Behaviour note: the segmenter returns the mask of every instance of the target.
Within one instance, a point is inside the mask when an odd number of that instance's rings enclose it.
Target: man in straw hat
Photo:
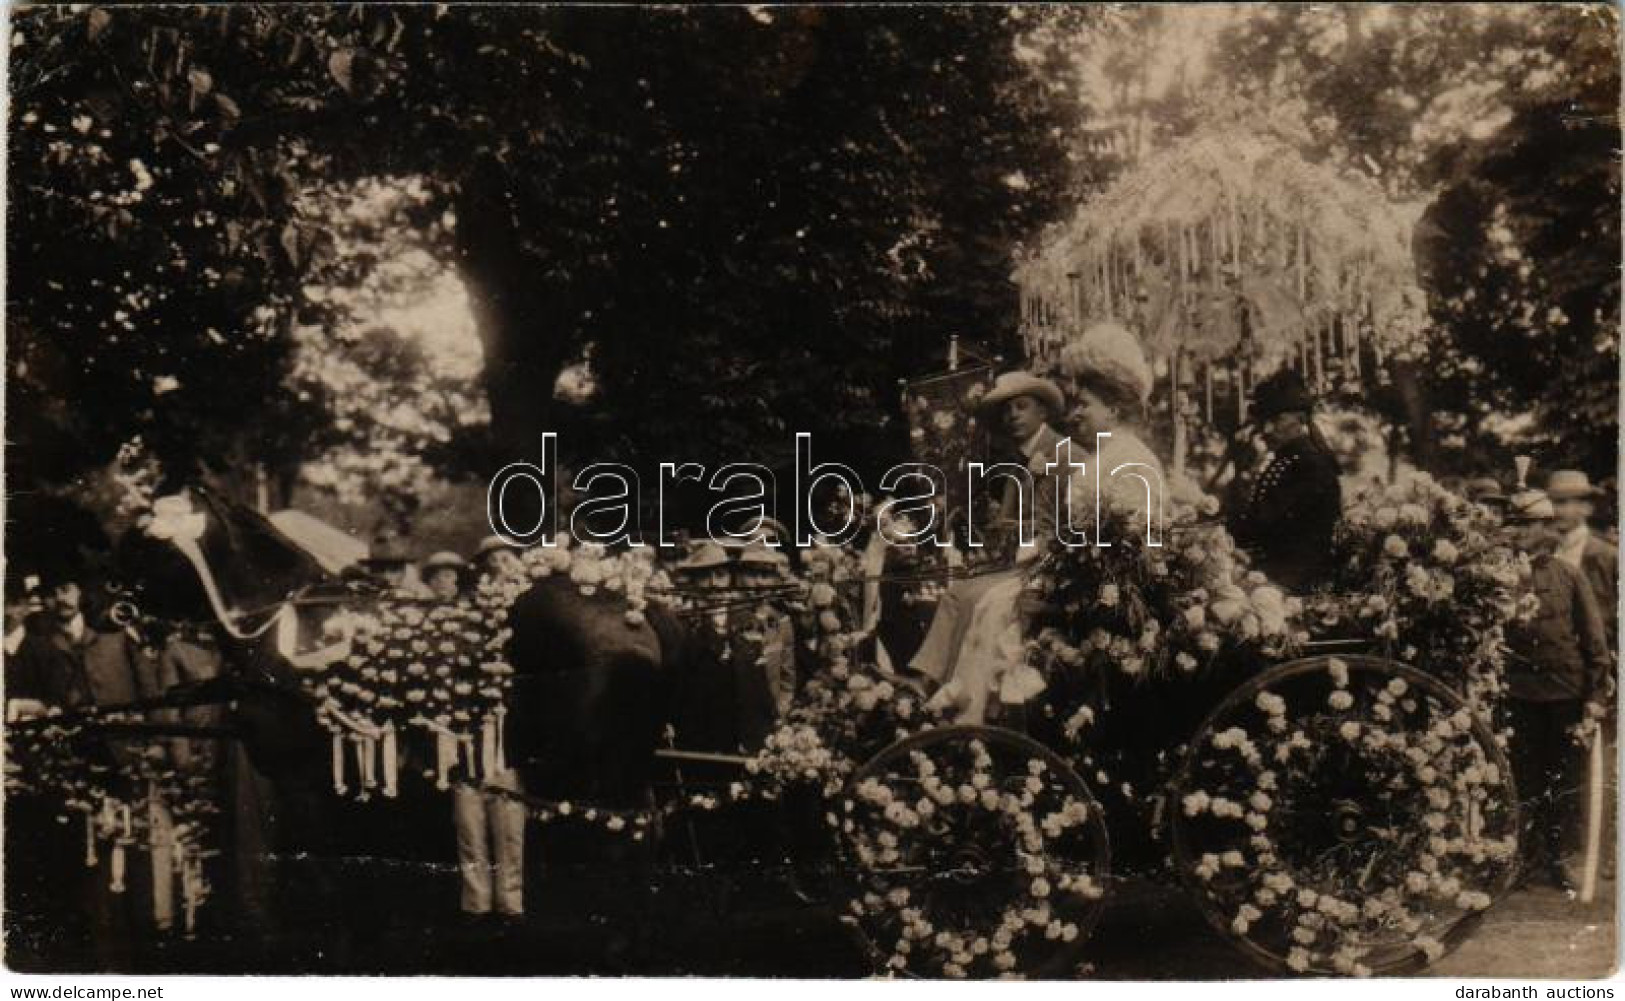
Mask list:
[[[1327,579],[1331,572],[1332,533],[1342,514],[1339,462],[1313,425],[1314,398],[1299,374],[1285,368],[1259,382],[1254,391],[1250,418],[1269,448],[1260,473],[1248,483],[1243,481],[1231,497],[1230,528],[1238,543],[1253,555],[1257,568],[1281,586],[1302,592]]]
[[[490,535],[483,538],[479,543],[472,561],[481,575],[496,579],[524,575],[524,566],[517,550],[509,543],[498,535]]]
[[[1586,701],[1604,688],[1610,669],[1602,622],[1592,592],[1577,570],[1555,557],[1559,536],[1553,503],[1544,491],[1524,489],[1510,498],[1506,519],[1508,542],[1531,559],[1531,586],[1540,608],[1534,618],[1508,627],[1508,710],[1513,729],[1512,756],[1524,812],[1523,844],[1528,872],[1544,871],[1555,886],[1567,890],[1572,886],[1562,863],[1562,847],[1578,806],[1581,753],[1572,733],[1583,717]]]
[[[442,601],[455,601],[461,592],[468,566],[465,560],[457,554],[449,551],[441,551],[433,554],[423,563],[422,580],[432,596]]]
[[[1038,555],[1047,537],[1054,537],[1053,504],[1044,504],[1044,496],[1051,493],[1043,467],[1056,460],[1056,448],[1064,438],[1051,426],[1065,413],[1065,397],[1056,383],[1021,370],[1000,375],[979,405],[984,409],[1001,408],[1005,426],[1034,475],[1035,490],[1024,500],[1019,485],[1007,480],[1001,510],[1009,524],[1025,521],[1032,525],[1034,546],[1022,547],[1017,560]],[[1008,573],[989,573],[956,582],[944,592],[926,638],[908,666],[942,684],[952,677],[974,608],[990,588],[1008,577]],[[1035,509],[1030,517],[1023,508]]]
[[[1615,547],[1596,537],[1591,530],[1590,521],[1595,511],[1595,502],[1603,492],[1592,485],[1584,471],[1564,469],[1555,471],[1548,477],[1545,491],[1554,506],[1556,528],[1562,533],[1556,551],[1557,558],[1579,571],[1591,588],[1607,627],[1617,626],[1615,612],[1618,607],[1618,559]],[[1609,627],[1610,649],[1616,648],[1616,630]]]

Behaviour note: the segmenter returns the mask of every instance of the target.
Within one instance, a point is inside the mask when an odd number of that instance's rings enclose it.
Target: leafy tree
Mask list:
[[[775,458],[792,429],[843,433],[868,450],[890,434],[896,378],[932,366],[950,332],[1007,348],[1017,312],[1007,270],[1013,246],[1064,203],[1090,168],[1064,141],[1083,106],[1075,88],[1038,79],[1045,30],[1076,13],[988,9],[548,9],[255,6],[22,9],[13,18],[13,94],[10,381],[23,447],[12,454],[13,483],[60,482],[102,462],[137,433],[178,477],[253,461],[294,469],[332,416],[321,393],[287,391],[298,325],[340,326],[304,289],[365,281],[368,259],[341,254],[332,219],[306,193],[367,178],[423,178],[422,215],[454,220],[428,239],[453,257],[471,286],[485,344],[496,462],[533,454],[541,430],[580,430],[582,451],[706,460]],[[582,406],[557,402],[547,390],[560,369],[590,353],[601,391]]]
[[[1495,412],[1534,418],[1525,439],[1547,466],[1580,465],[1599,475],[1613,475],[1618,459],[1620,188],[1618,104],[1617,17],[1592,9],[1590,22],[1569,37],[1562,82],[1529,94],[1493,138],[1465,147],[1444,165],[1451,177],[1419,227],[1418,254],[1433,295],[1433,313],[1442,333],[1436,384],[1478,427]]]

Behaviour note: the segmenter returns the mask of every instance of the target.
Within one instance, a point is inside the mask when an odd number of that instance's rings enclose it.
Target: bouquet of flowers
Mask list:
[[[1213,520],[1218,504],[1210,497],[1194,493],[1174,498],[1161,545],[1150,545],[1119,512],[1103,511],[1100,537],[1112,540],[1109,545],[1058,546],[1029,587],[1037,627],[1028,643],[1029,656],[1047,677],[1114,674],[1135,678],[1191,674],[1237,658],[1280,658],[1308,638],[1300,622],[1302,603],[1270,584],[1261,573],[1247,569],[1247,560],[1222,525]]]
[[[1445,680],[1478,710],[1487,713],[1502,697],[1506,625],[1534,614],[1536,601],[1524,586],[1528,573],[1527,561],[1499,541],[1491,513],[1443,489],[1426,473],[1414,472],[1389,485],[1374,485],[1358,493],[1347,506],[1334,541],[1340,569],[1334,589],[1313,598],[1310,618],[1326,629],[1346,628],[1377,639],[1388,653]]]

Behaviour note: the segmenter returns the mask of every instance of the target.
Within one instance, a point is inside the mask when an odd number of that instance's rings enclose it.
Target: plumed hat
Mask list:
[[[1093,325],[1063,348],[1060,358],[1061,369],[1070,377],[1082,383],[1105,382],[1120,388],[1143,404],[1149,396],[1153,382],[1153,373],[1138,338],[1126,328],[1114,322],[1102,322]]]

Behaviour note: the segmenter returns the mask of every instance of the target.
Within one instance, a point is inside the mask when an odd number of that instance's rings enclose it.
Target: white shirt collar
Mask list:
[[[71,639],[78,642],[83,636],[86,629],[86,623],[82,612],[77,614],[63,626],[63,632]]]
[[[1021,453],[1029,459],[1036,457],[1048,441],[1051,431],[1047,423],[1041,425],[1037,431],[1021,445]]]
[[[6,633],[4,639],[4,650],[7,655],[15,655],[20,648],[22,642],[26,635],[26,626],[20,624]]]

